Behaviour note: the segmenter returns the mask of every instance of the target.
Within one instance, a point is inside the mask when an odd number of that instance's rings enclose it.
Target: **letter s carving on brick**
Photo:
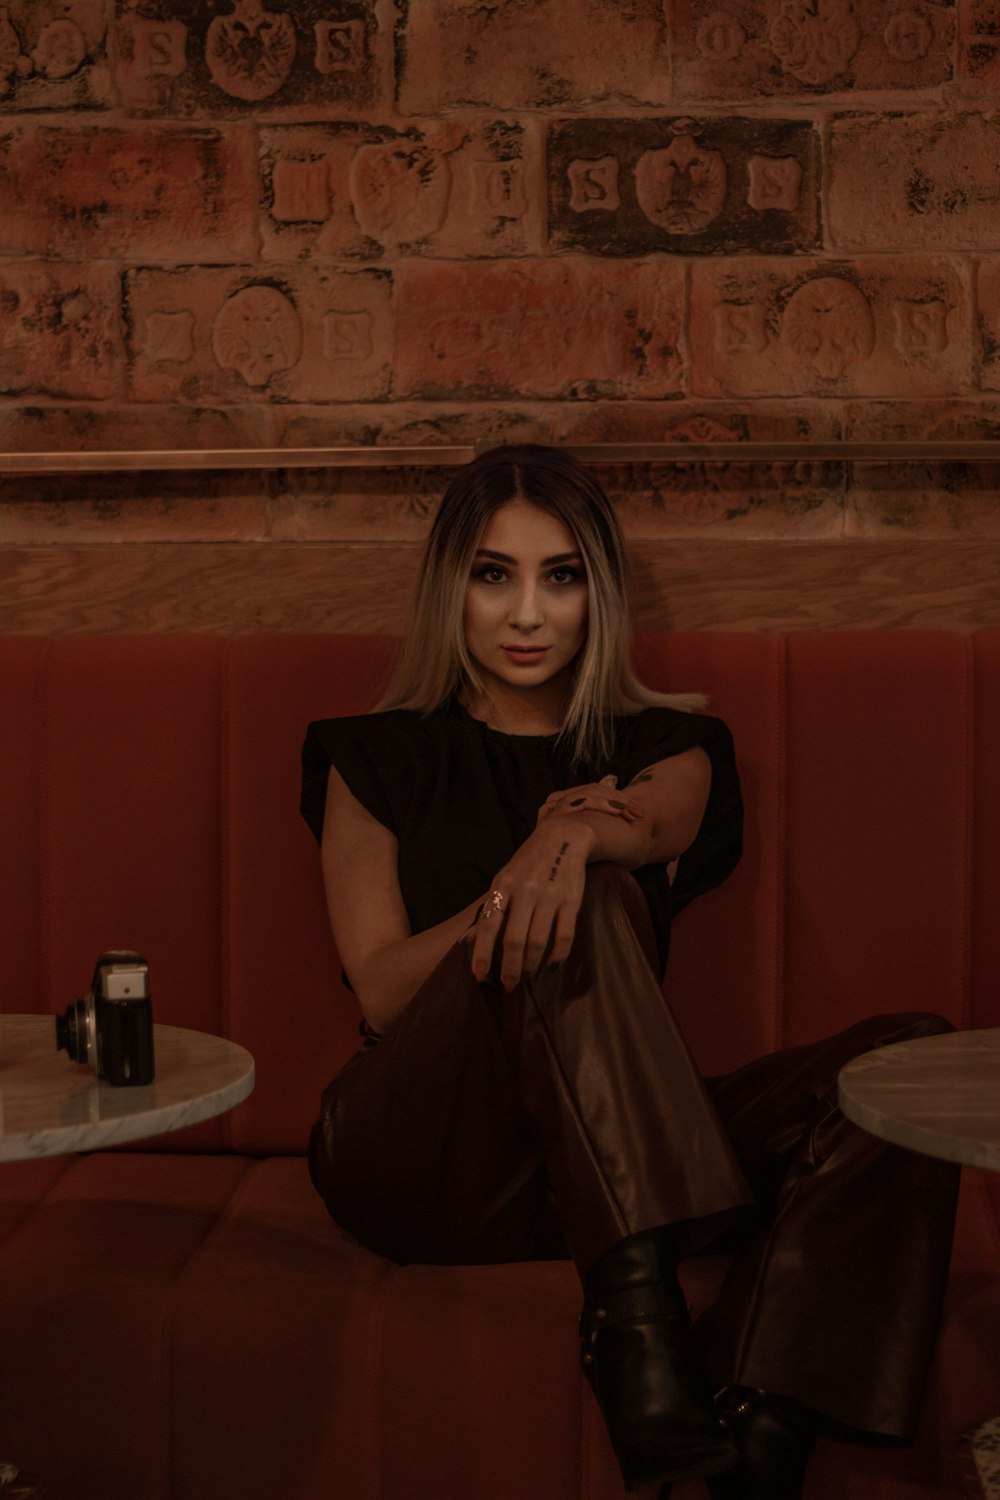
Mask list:
[[[799,207],[801,183],[803,174],[800,162],[795,157],[773,158],[755,155],[748,161],[748,176],[749,182],[747,200],[749,206],[757,210],[778,209],[792,212]]]
[[[722,302],[713,309],[714,340],[717,351],[726,355],[756,354],[762,352],[768,345],[765,306],[760,303],[744,303]]]
[[[569,209],[578,214],[594,211],[616,212],[620,206],[619,179],[619,159],[612,154],[598,158],[588,159],[580,158],[568,163],[567,174],[570,186]]]
[[[900,299],[894,303],[894,344],[898,352],[907,357],[916,357],[943,352],[948,346],[947,323],[947,308],[944,302],[936,299],[920,302]]]
[[[186,50],[187,28],[183,23],[176,21],[154,21],[135,16],[130,18],[130,28],[132,39],[132,67],[137,76],[144,79],[159,77],[172,78],[182,76],[186,67]]]
[[[331,361],[343,359],[362,360],[369,358],[373,352],[372,315],[366,309],[349,311],[330,310],[323,316],[322,325],[324,357]]]
[[[363,65],[365,57],[365,24],[359,20],[336,22],[325,20],[314,23],[316,41],[314,59],[315,68],[320,74],[329,75],[336,72],[358,69]]]

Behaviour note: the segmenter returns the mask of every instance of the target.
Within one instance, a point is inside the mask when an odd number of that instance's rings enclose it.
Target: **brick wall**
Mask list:
[[[0,10],[0,447],[18,450],[443,444],[522,437],[568,441],[1000,438],[1000,2],[984,0],[295,0],[13,0]],[[0,621],[9,628],[347,626],[393,629],[412,558],[445,475],[438,471],[254,471],[230,473],[8,477],[0,481]],[[994,580],[1000,556],[1000,468],[986,464],[752,464],[610,465],[605,472],[636,550],[638,612],[645,623],[760,626],[1000,623]],[[367,613],[362,591],[387,578]],[[323,581],[323,601],[302,602]]]

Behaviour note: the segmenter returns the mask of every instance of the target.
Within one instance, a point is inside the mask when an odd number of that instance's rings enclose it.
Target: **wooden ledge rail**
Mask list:
[[[474,445],[395,447],[364,446],[321,448],[182,450],[135,450],[59,452],[13,452],[0,454],[0,474],[104,473],[117,471],[405,468],[459,467],[493,444],[487,440]],[[901,442],[862,442],[827,440],[787,442],[734,441],[726,442],[603,443],[554,445],[582,461],[593,463],[656,462],[689,464],[693,462],[758,463],[829,461],[898,462],[1000,462],[1000,440]]]

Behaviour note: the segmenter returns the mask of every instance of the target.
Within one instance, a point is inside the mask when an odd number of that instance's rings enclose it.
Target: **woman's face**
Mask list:
[[[585,641],[588,610],[588,587],[583,558],[574,535],[560,519],[520,499],[512,499],[493,513],[485,528],[474,558],[466,595],[464,621],[467,646],[491,689],[497,681],[519,689],[534,689],[567,681],[571,665]]]

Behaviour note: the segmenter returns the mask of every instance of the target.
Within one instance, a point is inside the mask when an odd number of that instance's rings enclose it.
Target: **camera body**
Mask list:
[[[152,1009],[146,958],[130,950],[112,950],[101,955],[96,962],[90,993],[72,1002],[63,1014],[55,1017],[57,1050],[65,1050],[73,1061],[92,1065],[99,1079],[113,1086],[139,1086],[151,1083],[155,1075],[154,1062]]]

